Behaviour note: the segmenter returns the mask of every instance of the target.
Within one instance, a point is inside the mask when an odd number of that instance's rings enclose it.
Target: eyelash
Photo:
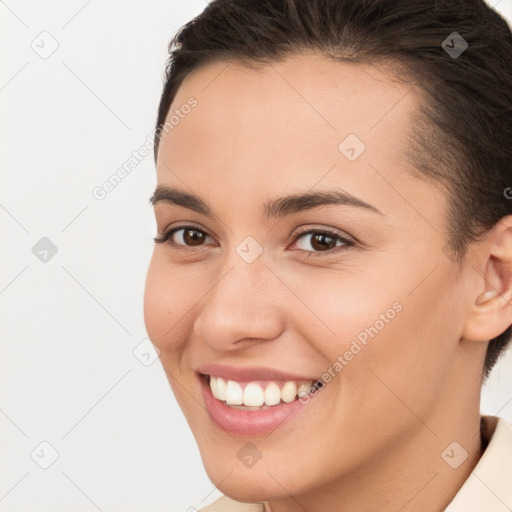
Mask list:
[[[305,229],[296,234],[292,239],[292,243],[294,243],[303,236],[309,234],[326,234],[337,241],[343,242],[344,246],[337,246],[331,249],[324,251],[307,251],[299,248],[299,252],[308,252],[307,257],[314,256],[331,255],[341,250],[346,249],[355,245],[354,241],[344,237],[335,231],[327,228],[321,229]],[[194,247],[178,244],[170,240],[171,236],[176,232],[183,229],[196,231],[202,233],[207,236],[211,236],[207,232],[192,225],[185,225],[183,226],[175,227],[153,238],[155,243],[166,243],[181,250],[190,251],[196,251]]]

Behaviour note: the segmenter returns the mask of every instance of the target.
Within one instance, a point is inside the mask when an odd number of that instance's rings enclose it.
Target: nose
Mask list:
[[[194,324],[195,334],[216,350],[236,350],[258,341],[271,340],[277,338],[285,329],[285,319],[284,308],[286,297],[279,280],[266,265],[262,257],[250,264],[243,261],[236,261],[224,271],[201,302],[202,306],[198,311]]]

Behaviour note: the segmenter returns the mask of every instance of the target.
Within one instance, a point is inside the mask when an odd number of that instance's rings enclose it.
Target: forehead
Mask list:
[[[167,121],[174,114],[171,132],[163,135],[162,145],[168,142],[177,146],[186,141],[203,150],[211,156],[221,152],[225,154],[270,155],[274,158],[287,149],[299,147],[337,154],[338,144],[348,135],[353,133],[368,146],[379,146],[392,135],[395,142],[405,135],[411,109],[415,107],[417,101],[412,87],[397,80],[384,70],[372,65],[357,65],[333,61],[325,56],[305,54],[251,69],[234,62],[216,62],[193,71],[185,78],[177,93],[169,110]],[[181,111],[192,96],[198,104],[187,114]]]
[[[167,117],[168,122],[173,117],[170,131],[162,135],[157,164],[158,182],[182,185],[176,176],[187,177],[194,186],[207,184],[211,191],[215,186],[266,191],[293,187],[310,188],[321,179],[323,185],[345,185],[349,192],[372,188],[367,197],[370,201],[381,195],[380,187],[374,187],[378,173],[393,173],[395,180],[410,179],[402,150],[410,124],[410,115],[419,102],[416,88],[397,79],[380,66],[343,63],[319,55],[303,54],[252,69],[233,62],[222,61],[210,64],[193,71],[185,78],[174,99]],[[354,160],[347,159],[346,148],[353,145],[359,156]],[[190,103],[192,97],[197,104],[192,108],[183,107]],[[382,197],[373,204],[384,204]]]

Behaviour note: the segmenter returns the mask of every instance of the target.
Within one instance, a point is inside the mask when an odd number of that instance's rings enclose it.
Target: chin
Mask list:
[[[206,472],[213,484],[225,495],[237,501],[250,503],[254,503],[283,498],[290,494],[294,495],[303,492],[300,482],[289,481],[290,477],[289,469],[285,468],[281,469],[269,463],[264,464],[262,460],[250,468],[246,468],[235,458],[234,460],[224,457],[222,461],[214,457],[210,465],[208,460],[203,461]],[[240,464],[240,468],[235,467]]]
[[[216,487],[225,495],[237,501],[246,502],[258,502],[268,500],[274,492],[282,492],[282,488],[274,489],[277,484],[275,480],[265,471],[265,468],[261,461],[251,468],[245,468],[239,460],[235,457],[219,457],[212,454],[211,460],[208,456],[203,457],[203,464],[209,478]],[[278,480],[280,472],[274,470],[272,473]]]
[[[247,503],[256,503],[263,502],[280,497],[279,492],[283,492],[282,488],[278,489],[269,489],[269,482],[257,484],[251,481],[250,475],[247,475],[243,478],[234,478],[232,474],[221,484],[217,487],[223,494],[237,501]],[[272,479],[267,475],[268,478]]]

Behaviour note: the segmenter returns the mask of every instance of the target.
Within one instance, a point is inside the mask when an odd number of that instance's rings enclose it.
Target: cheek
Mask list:
[[[172,270],[167,268],[162,259],[155,250],[148,269],[145,285],[144,300],[144,315],[146,330],[153,343],[162,351],[165,345],[175,338],[174,334],[176,329],[181,325],[178,322],[180,316],[184,314],[177,298],[182,295],[183,288],[172,276],[176,274]],[[177,289],[181,290],[179,294],[175,293]]]
[[[149,337],[153,343],[160,351],[159,358],[173,392],[181,408],[186,407],[187,395],[183,396],[181,386],[175,381],[176,373],[186,345],[187,336],[186,313],[190,308],[185,305],[184,295],[187,289],[180,280],[175,277],[180,274],[170,267],[160,254],[156,253],[157,249],[153,255],[147,272],[144,296],[144,312],[145,326]]]
[[[359,421],[368,422],[379,416],[382,432],[391,435],[396,421],[413,424],[416,420],[404,403],[421,417],[427,417],[434,410],[446,389],[457,346],[457,308],[447,289],[450,277],[439,274],[409,293],[413,287],[405,287],[403,291],[383,294],[376,302],[369,298],[371,316],[361,312],[358,317],[364,324],[349,322],[353,330],[344,340],[345,346],[354,340],[360,349],[344,367],[341,373],[341,391],[339,399],[358,411],[360,403],[366,406],[359,411]],[[362,294],[358,299],[360,310],[365,311],[366,305]],[[399,306],[392,314],[388,309],[393,303]],[[360,334],[364,334],[365,343],[360,342]],[[357,315],[357,308],[352,307],[352,313]],[[379,293],[376,288],[372,293]]]
[[[315,343],[317,349],[333,362],[351,348],[352,343],[355,339],[363,348],[365,343],[373,334],[387,331],[389,325],[397,320],[401,313],[400,295],[390,287],[377,284],[370,274],[355,271],[327,270],[323,273],[320,269],[304,269],[299,280],[295,276],[293,290],[299,300],[296,300],[297,319],[302,325],[306,339]]]
[[[453,331],[453,315],[449,305],[435,300],[448,281],[441,278],[433,279],[410,293],[418,279],[414,274],[407,279],[397,271],[389,274],[374,274],[358,271],[327,271],[323,274],[317,270],[303,271],[300,279],[295,279],[294,293],[305,303],[296,302],[301,314],[295,317],[300,324],[303,335],[328,362],[325,371],[330,373],[330,379],[351,392],[353,397],[359,399],[368,399],[372,386],[386,389],[371,370],[388,377],[397,389],[412,390],[416,384],[422,386],[438,374],[443,362],[448,364],[450,357],[450,347],[439,347],[445,335],[450,335],[450,323]]]
[[[194,321],[201,310],[205,297],[215,282],[207,279],[208,273],[207,269],[192,265],[187,266],[168,263],[164,248],[156,248],[150,263],[146,278],[144,298],[144,315],[146,330],[151,340],[161,350],[160,358],[172,368],[182,356],[190,344]]]

